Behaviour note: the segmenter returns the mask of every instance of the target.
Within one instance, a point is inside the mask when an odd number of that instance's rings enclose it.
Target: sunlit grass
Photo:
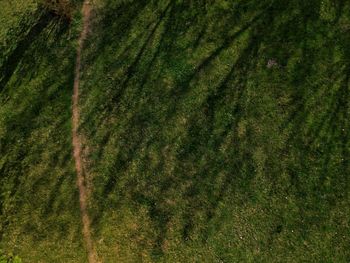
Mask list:
[[[92,218],[93,235],[101,260],[109,262],[349,262],[349,156],[350,142],[349,133],[350,5],[345,1],[257,1],[118,1],[106,0],[94,17],[91,34],[84,49],[80,104],[82,120],[80,130],[84,138],[88,173],[92,188],[89,212]],[[78,201],[70,138],[71,99],[76,37],[81,24],[77,15],[70,26],[57,25],[51,19],[19,59],[12,72],[8,69],[0,97],[0,174],[1,203],[0,250],[37,262],[86,262],[81,234]]]

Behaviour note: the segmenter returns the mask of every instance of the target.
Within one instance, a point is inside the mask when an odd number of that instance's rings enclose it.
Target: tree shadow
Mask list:
[[[0,93],[4,89],[7,83],[10,79],[23,57],[25,53],[30,47],[35,40],[52,21],[53,19],[57,19],[57,24],[59,21],[58,17],[54,14],[48,11],[42,11],[40,10],[32,16],[38,17],[38,20],[33,24],[29,30],[23,30],[23,32],[28,32],[23,36],[22,36],[20,41],[18,41],[15,49],[8,55],[0,69],[1,76],[0,81]]]

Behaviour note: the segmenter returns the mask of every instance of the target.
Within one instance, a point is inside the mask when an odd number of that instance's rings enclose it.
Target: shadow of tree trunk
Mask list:
[[[12,51],[4,61],[3,65],[0,65],[0,92],[2,91],[10,79],[17,67],[26,51],[31,45],[40,33],[45,29],[55,16],[52,12],[47,12],[38,11],[37,16],[38,14],[39,18],[35,24],[31,28],[19,41],[16,48]]]

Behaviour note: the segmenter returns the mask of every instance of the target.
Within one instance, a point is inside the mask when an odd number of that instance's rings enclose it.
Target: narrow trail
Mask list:
[[[87,208],[88,196],[84,171],[83,167],[82,150],[81,139],[78,130],[80,120],[79,105],[79,89],[80,83],[81,61],[81,55],[85,40],[87,36],[89,31],[91,11],[91,5],[89,0],[85,0],[82,8],[83,22],[83,29],[79,37],[76,60],[75,70],[74,85],[74,89],[72,103],[72,140],[74,157],[75,161],[75,165],[77,177],[77,182],[79,190],[79,198],[80,206],[83,228],[83,235],[88,255],[88,259],[89,263],[95,263],[99,262],[96,250],[93,242],[91,236],[91,221],[88,214]]]

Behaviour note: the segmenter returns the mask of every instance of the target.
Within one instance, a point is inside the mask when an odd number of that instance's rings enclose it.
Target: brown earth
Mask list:
[[[87,250],[89,263],[95,263],[99,262],[97,254],[91,235],[91,221],[89,217],[87,209],[88,197],[88,193],[86,185],[86,176],[83,165],[82,148],[81,137],[78,132],[80,118],[79,107],[79,89],[80,83],[81,61],[81,55],[85,40],[89,31],[91,12],[91,3],[87,0],[83,4],[82,12],[83,16],[83,29],[80,35],[78,42],[77,55],[76,60],[74,86],[72,112],[72,129],[73,149],[77,179],[77,183],[79,190],[79,198],[83,229],[83,235]]]

